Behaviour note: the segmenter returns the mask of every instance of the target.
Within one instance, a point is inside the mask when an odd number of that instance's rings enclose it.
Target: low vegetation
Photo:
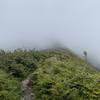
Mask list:
[[[95,69],[90,65],[85,62],[69,51],[65,49],[53,49],[43,50],[39,51],[34,49],[35,50],[23,50],[19,49],[12,52],[10,51],[6,51],[6,52],[3,50],[0,51],[0,100],[20,100],[22,95],[21,91],[20,86],[21,81],[25,79],[27,76],[31,74],[32,76],[33,85],[32,86],[33,93],[35,94],[35,99],[38,100],[99,100],[100,96],[100,72]]]

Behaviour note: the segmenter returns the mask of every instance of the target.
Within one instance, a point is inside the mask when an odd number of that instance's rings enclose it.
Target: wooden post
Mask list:
[[[83,52],[85,59],[85,61],[88,62],[87,59],[87,52],[85,51]]]

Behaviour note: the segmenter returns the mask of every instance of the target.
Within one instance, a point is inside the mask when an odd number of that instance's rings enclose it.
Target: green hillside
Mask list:
[[[32,77],[32,88],[33,92],[35,95],[35,100],[100,100],[100,72],[95,69],[84,61],[68,50],[66,49],[52,49],[40,50],[40,51],[33,49],[35,50],[23,50],[19,49],[14,51],[13,52],[9,51],[6,52],[2,50],[0,52],[0,100],[20,100],[20,99],[22,95],[20,85],[22,81],[23,80],[27,78],[27,76],[31,75]]]

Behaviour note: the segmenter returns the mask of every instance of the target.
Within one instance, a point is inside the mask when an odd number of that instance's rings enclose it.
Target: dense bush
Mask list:
[[[66,61],[54,61],[48,60],[43,63],[39,67],[33,74],[33,79],[34,84],[33,91],[34,91],[36,95],[36,99],[39,100],[99,100],[100,96],[100,73],[96,71],[93,71],[90,67],[88,70],[89,65],[85,64],[84,62],[82,66],[81,66],[77,63],[77,59],[76,62],[74,59],[74,62],[72,57],[71,59],[67,59],[67,63]]]
[[[20,100],[20,93],[21,95],[20,90],[20,85],[18,81],[11,77],[7,74],[4,72],[0,70],[0,100]]]

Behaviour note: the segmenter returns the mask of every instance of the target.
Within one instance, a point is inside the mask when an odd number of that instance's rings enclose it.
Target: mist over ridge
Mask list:
[[[88,56],[88,60],[99,68],[100,68],[100,54],[99,56],[100,50],[100,46],[99,48],[100,41],[99,36],[100,38],[100,16],[99,12],[100,6],[100,0],[95,0],[97,1],[91,0],[86,0],[82,1],[78,0],[41,0],[16,0],[18,1],[12,0],[1,0],[0,3],[0,48],[6,50],[10,49],[23,48],[30,48],[28,49],[37,48],[48,48],[58,44],[69,48],[81,57],[83,57],[83,51],[87,51]]]

